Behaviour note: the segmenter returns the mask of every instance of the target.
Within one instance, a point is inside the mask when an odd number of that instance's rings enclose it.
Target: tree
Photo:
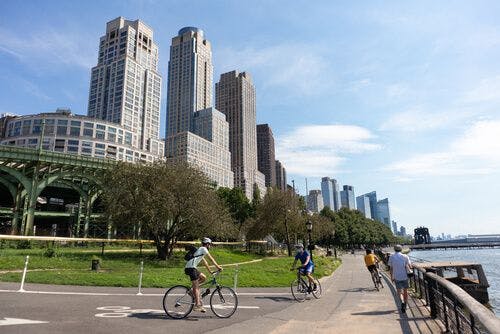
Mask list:
[[[212,237],[226,237],[234,234],[230,221],[230,217],[222,202],[216,194],[206,176],[201,172],[185,164],[173,164],[157,163],[145,165],[122,163],[102,176],[102,181],[104,188],[103,198],[107,219],[118,227],[126,227],[135,226],[140,232],[140,236],[152,238],[157,249],[157,255],[161,260],[171,256],[175,243],[184,238],[198,238],[202,235],[208,235]]]
[[[238,187],[232,189],[220,187],[217,191],[219,198],[221,198],[226,205],[233,220],[237,227],[239,232],[241,233],[243,225],[244,225],[247,219],[251,216],[252,210],[251,204],[242,189]]]
[[[292,192],[288,191],[283,192],[273,188],[269,188],[261,203],[257,208],[257,214],[255,222],[249,229],[248,234],[248,238],[262,238],[270,234],[279,240],[284,240],[287,245],[289,257],[292,253],[292,246],[293,236],[299,233],[304,235],[304,222],[300,209],[298,196]]]

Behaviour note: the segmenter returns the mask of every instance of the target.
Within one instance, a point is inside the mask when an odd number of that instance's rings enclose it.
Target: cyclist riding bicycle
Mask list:
[[[317,285],[314,281],[312,274],[314,270],[314,264],[308,251],[305,250],[303,244],[295,244],[295,248],[297,251],[291,270],[295,270],[295,265],[299,259],[302,265],[300,268],[300,272],[308,278],[309,283],[308,292],[310,292],[317,289]]]
[[[377,275],[377,277],[380,277],[380,273],[378,271],[378,264],[380,261],[378,257],[374,254],[373,254],[371,249],[366,249],[366,254],[364,258],[365,264],[370,273],[370,274],[375,271]]]
[[[198,264],[202,262],[207,269],[210,274],[211,272],[210,267],[208,263],[204,258],[205,254],[218,270],[222,270],[222,267],[218,265],[214,259],[209,252],[210,247],[211,249],[212,242],[210,238],[206,237],[202,239],[202,246],[197,249],[193,254],[191,259],[186,262],[185,269],[185,274],[189,276],[192,284],[192,292],[195,299],[195,305],[193,310],[198,311],[203,313],[206,312],[205,308],[203,307],[200,295],[200,285],[205,282],[206,276],[197,269]]]

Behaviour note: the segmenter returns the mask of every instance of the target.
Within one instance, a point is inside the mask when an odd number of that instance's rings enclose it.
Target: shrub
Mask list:
[[[32,245],[31,240],[21,240],[17,242],[17,244],[16,248],[19,249],[31,249],[32,247]]]

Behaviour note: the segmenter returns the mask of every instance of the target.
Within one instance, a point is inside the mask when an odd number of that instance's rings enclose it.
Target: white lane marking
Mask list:
[[[67,292],[45,291],[25,291],[19,293],[30,294],[39,294],[62,295],[72,295],[95,296],[137,296],[137,293],[104,293],[82,292]],[[275,292],[277,293],[269,292],[257,292],[253,293],[247,292],[237,292],[236,294],[239,296],[275,296],[290,295],[290,292]],[[138,297],[153,297],[164,296],[164,293],[155,293],[147,294],[149,293],[144,293]],[[0,292],[20,292],[17,290],[0,290]]]
[[[107,312],[95,314],[95,317],[104,318],[121,318],[130,317],[134,314],[141,314],[145,313],[152,314],[165,314],[164,310],[148,309],[132,309],[126,306],[102,306],[95,309],[100,310],[109,311]],[[237,309],[259,309],[259,306],[242,306],[238,305]],[[219,304],[215,304],[214,308],[218,309],[222,309],[233,308],[230,306],[224,306]]]
[[[42,321],[25,319],[15,318],[9,318],[5,317],[4,320],[0,320],[0,326],[13,325],[30,324],[34,324],[49,323],[46,321]]]

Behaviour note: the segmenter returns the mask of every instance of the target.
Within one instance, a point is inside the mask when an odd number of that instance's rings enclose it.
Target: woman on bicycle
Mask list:
[[[295,265],[299,259],[302,265],[300,269],[302,275],[307,276],[309,283],[309,292],[318,289],[314,281],[312,274],[314,270],[314,264],[311,259],[309,252],[305,250],[303,244],[299,244],[294,245],[297,251],[291,270],[295,270]]]
[[[211,272],[210,267],[208,263],[204,258],[205,254],[218,270],[222,270],[222,267],[218,265],[214,259],[209,252],[210,247],[211,249],[212,242],[210,238],[206,237],[202,239],[202,246],[197,249],[194,253],[192,258],[188,260],[185,266],[185,274],[189,276],[191,281],[193,295],[195,299],[195,303],[194,310],[204,313],[206,311],[202,304],[200,294],[200,285],[206,280],[206,276],[197,269],[198,264],[202,262],[207,269],[210,274]]]
[[[379,276],[379,274],[377,266],[380,261],[376,255],[372,253],[372,250],[370,249],[366,249],[366,254],[364,258],[365,264],[370,273],[370,274],[375,271],[376,275],[377,273],[377,279]]]

